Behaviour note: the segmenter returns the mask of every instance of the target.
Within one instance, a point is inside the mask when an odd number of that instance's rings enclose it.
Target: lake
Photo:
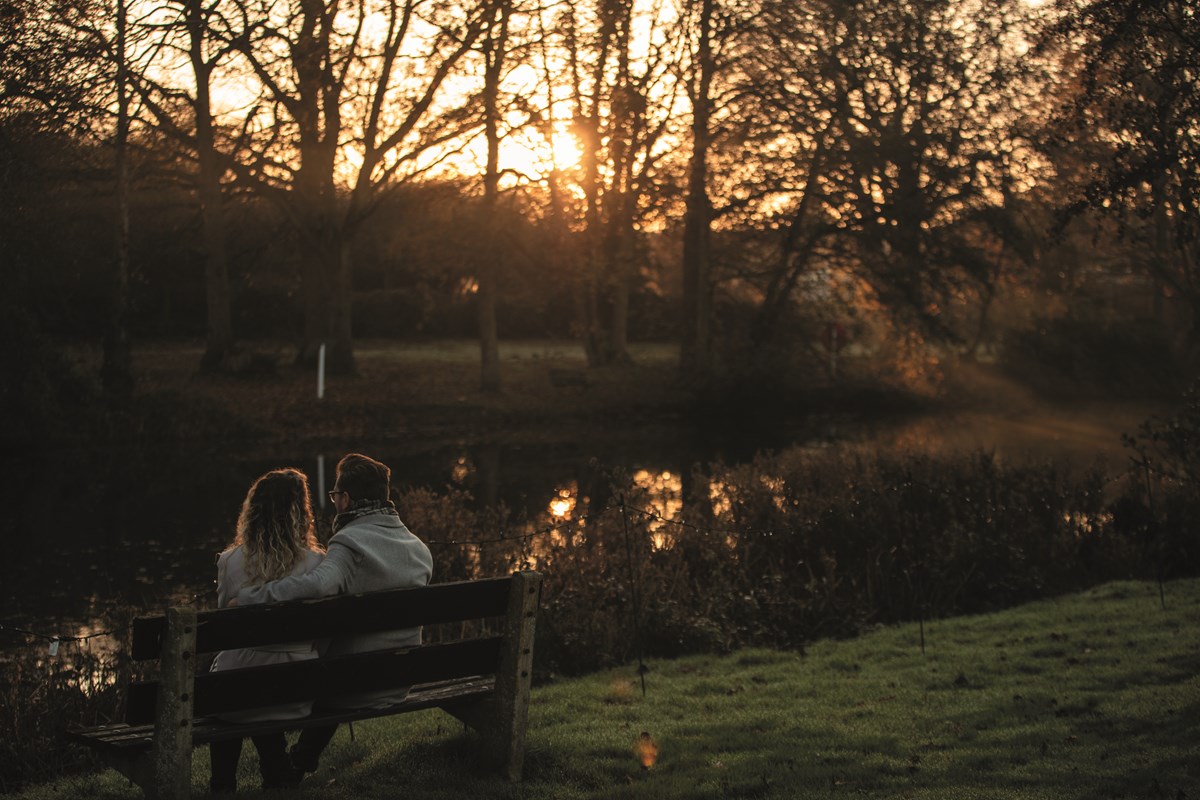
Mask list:
[[[10,534],[0,572],[0,623],[49,635],[78,637],[104,631],[126,620],[131,609],[153,612],[178,601],[215,604],[215,556],[229,541],[246,488],[256,476],[275,467],[294,466],[308,473],[318,501],[332,484],[334,467],[344,451],[361,450],[392,466],[394,486],[468,490],[483,505],[503,504],[534,519],[554,513],[554,504],[570,501],[574,493],[589,494],[614,467],[655,483],[659,492],[673,491],[695,463],[747,461],[769,441],[728,431],[719,436],[699,437],[692,431],[656,428],[617,435],[591,430],[572,443],[467,443],[408,448],[406,452],[377,451],[367,442],[350,442],[337,451],[237,455],[219,446],[182,445],[154,450],[115,447],[62,449],[2,458],[6,478],[0,489],[8,513]],[[993,450],[1001,457],[1066,460],[1085,465],[1099,458],[1119,468],[1125,457],[1119,434],[1135,429],[1146,409],[1131,407],[1065,413],[965,414],[839,425],[826,421],[819,430],[794,431],[773,445],[821,448],[846,443],[869,448]],[[45,642],[1,631],[2,656]]]
[[[753,455],[710,445],[703,449],[647,436],[637,441],[522,445],[463,445],[395,453],[357,442],[327,454],[239,455],[210,450],[109,448],[57,450],[1,459],[6,477],[0,492],[8,512],[10,534],[6,556],[0,563],[0,622],[48,634],[83,636],[105,628],[128,608],[155,610],[170,602],[214,599],[215,556],[230,541],[244,494],[254,478],[273,468],[293,465],[309,475],[319,516],[330,516],[321,506],[339,458],[348,450],[362,450],[392,467],[394,488],[427,487],[436,491],[455,489],[470,492],[482,506],[500,503],[534,517],[568,488],[593,484],[613,467],[679,474],[697,460],[712,458],[738,459]]]

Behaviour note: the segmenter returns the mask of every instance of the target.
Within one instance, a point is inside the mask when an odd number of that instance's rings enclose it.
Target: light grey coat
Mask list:
[[[392,514],[380,512],[363,515],[350,521],[330,539],[325,559],[311,572],[270,582],[259,587],[247,587],[238,592],[238,605],[316,598],[333,595],[422,586],[428,584],[432,573],[432,558],[428,547],[407,529],[401,520]],[[339,655],[419,645],[421,641],[420,627],[382,631],[333,639],[326,655]],[[405,690],[340,697],[333,703],[340,707],[364,707],[397,702],[407,694]]]
[[[212,672],[316,659],[319,655],[312,640],[222,651],[217,654],[211,667]],[[218,570],[217,590],[219,608],[225,608],[241,589],[249,585],[244,547],[240,545],[220,553],[217,564]],[[312,708],[312,702],[301,702],[244,712],[225,714],[222,718],[238,722],[293,719],[308,716]],[[304,575],[315,568],[322,562],[322,554],[311,551],[306,551],[292,571],[292,576]]]

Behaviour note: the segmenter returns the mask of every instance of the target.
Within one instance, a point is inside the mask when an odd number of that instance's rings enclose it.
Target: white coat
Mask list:
[[[315,659],[319,654],[313,641],[302,641],[218,652],[210,671],[219,671],[285,663]],[[218,608],[225,608],[241,589],[251,585],[247,572],[244,549],[240,545],[220,554],[218,558]],[[236,722],[295,719],[308,716],[312,709],[312,701],[220,715],[224,719]],[[308,573],[321,563],[322,554],[307,550],[289,575],[298,576]]]

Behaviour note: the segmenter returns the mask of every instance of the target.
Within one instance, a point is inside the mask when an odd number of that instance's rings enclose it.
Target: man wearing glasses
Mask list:
[[[325,559],[311,572],[240,590],[236,604],[244,605],[321,597],[344,593],[358,593],[427,585],[432,571],[432,558],[428,547],[407,529],[390,499],[390,468],[378,461],[357,453],[345,455],[337,465],[334,489],[327,493],[337,512]],[[420,645],[421,629],[416,627],[334,638],[324,655],[333,656]],[[291,752],[293,766],[300,772],[316,771],[320,755],[336,731],[336,725],[305,729]],[[332,704],[341,708],[362,708],[399,702],[409,691],[405,688],[383,692],[349,694],[337,697]]]

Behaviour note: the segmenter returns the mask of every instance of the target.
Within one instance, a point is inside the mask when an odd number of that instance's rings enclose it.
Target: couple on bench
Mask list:
[[[327,551],[317,541],[307,478],[302,471],[290,468],[270,471],[253,482],[241,508],[234,541],[218,558],[218,604],[220,608],[428,585],[432,570],[431,551],[402,523],[390,498],[390,468],[361,454],[348,454],[337,464],[335,485],[328,495],[337,512]],[[261,648],[222,651],[216,656],[211,670],[229,670],[416,645],[421,643],[420,627],[336,638],[327,643],[300,642]],[[281,788],[298,784],[304,773],[316,771],[320,755],[334,735],[336,725],[305,728],[289,753],[283,732],[251,737],[260,757],[263,788]],[[241,739],[214,742],[211,746],[212,792],[235,792]],[[298,719],[311,714],[312,702],[253,710],[226,717],[235,722]],[[347,693],[330,704],[342,708],[361,708],[400,702],[408,689],[378,693]]]

